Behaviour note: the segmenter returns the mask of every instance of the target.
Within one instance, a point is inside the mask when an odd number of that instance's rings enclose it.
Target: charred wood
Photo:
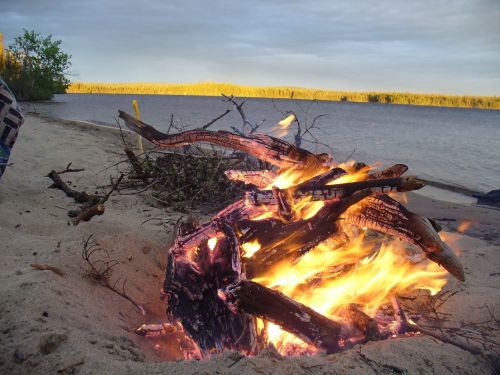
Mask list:
[[[392,178],[400,177],[402,175],[408,170],[407,166],[403,164],[396,164],[381,171],[372,173],[367,175],[367,180],[374,180]]]
[[[411,212],[398,202],[386,195],[379,195],[367,197],[357,205],[350,208],[342,216],[347,223],[353,224],[359,227],[364,227],[401,238],[420,247],[429,259],[441,265],[459,280],[464,281],[464,272],[459,260],[450,248],[442,241],[431,223],[427,218]]]
[[[234,313],[218,294],[218,289],[225,287],[228,283],[237,281],[238,277],[232,269],[232,251],[230,241],[224,238],[218,242],[213,252],[209,248],[206,241],[202,242],[193,256],[194,262],[190,261],[183,256],[177,256],[175,252],[169,251],[167,263],[167,273],[163,291],[168,295],[167,313],[171,320],[178,320],[186,331],[197,344],[205,357],[214,352],[220,352],[226,349],[236,350],[249,354],[256,354],[261,346],[258,338],[255,320],[252,316],[244,313]]]
[[[345,210],[371,193],[367,190],[361,190],[352,196],[337,202],[327,202],[319,212],[310,219],[295,221],[287,224],[279,220],[263,220],[259,221],[241,220],[238,224],[239,231],[244,233],[240,239],[241,243],[258,240],[261,247],[259,251],[250,258],[245,260],[248,278],[252,278],[266,272],[270,266],[285,259],[296,259],[309,251],[321,242],[334,235],[344,238],[344,234],[335,222]]]
[[[297,336],[306,342],[314,345],[319,348],[323,349],[328,353],[333,353],[339,351],[339,340],[341,331],[343,326],[339,323],[329,319],[306,306],[288,297],[281,293],[251,281],[243,280],[227,288],[225,293],[228,301],[233,304],[240,310],[272,322],[278,325],[283,329]]]
[[[375,319],[371,318],[357,307],[355,304],[349,304],[342,312],[347,318],[365,337],[369,341],[373,341],[381,339],[382,337],[379,331],[377,322]]]
[[[294,190],[292,195],[295,200],[306,196],[310,196],[312,201],[323,201],[343,198],[351,195],[358,190],[370,189],[372,193],[378,193],[401,192],[421,189],[424,185],[415,177],[408,177],[402,178],[398,177],[388,179],[372,180],[332,185],[315,185],[309,184],[301,186]],[[246,193],[246,202],[255,206],[265,204],[277,204],[274,192],[258,190]]]
[[[277,175],[275,172],[269,170],[251,171],[229,170],[224,173],[231,180],[236,181],[240,181],[248,185],[253,185],[259,189],[263,189],[272,184],[275,179],[276,179]]]

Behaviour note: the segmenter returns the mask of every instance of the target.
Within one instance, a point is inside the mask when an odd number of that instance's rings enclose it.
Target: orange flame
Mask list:
[[[276,131],[277,129],[277,134],[275,134],[279,137],[283,137],[287,135],[290,125],[296,120],[296,116],[292,113],[285,118],[281,120],[277,123],[277,126],[271,131]]]
[[[363,229],[357,229],[337,221],[339,226],[354,239],[338,249],[333,238],[323,242],[296,260],[285,260],[275,265],[263,276],[253,278],[256,282],[279,291],[299,302],[332,319],[342,320],[341,311],[348,303],[357,303],[369,316],[374,316],[381,305],[389,301],[391,296],[408,289],[425,289],[435,294],[445,285],[447,272],[434,263],[426,260],[420,263],[414,263],[407,259],[404,244],[400,241],[387,241],[382,243],[366,240]],[[295,186],[327,171],[328,168],[309,170],[304,170],[292,168],[281,172],[268,188],[275,186],[282,189],[291,189]],[[310,352],[315,350],[294,336],[284,331],[277,325],[267,324],[267,338],[282,352],[287,353],[286,348],[291,346],[305,348]],[[307,196],[291,202],[295,220],[305,220],[311,218],[324,206],[324,202],[311,201],[311,197]],[[364,180],[372,167],[368,166],[356,171],[352,162],[339,165],[349,173],[331,182],[330,185]],[[262,249],[258,241],[242,244],[245,258],[251,257]],[[260,220],[271,217],[276,218],[274,211],[270,209],[252,220]]]
[[[260,250],[261,246],[259,242],[256,239],[255,241],[247,242],[242,244],[243,256],[244,257],[249,258],[253,256],[256,252]]]
[[[463,219],[457,228],[457,232],[462,233],[463,233],[469,229],[472,225],[473,224],[472,220],[468,219]]]

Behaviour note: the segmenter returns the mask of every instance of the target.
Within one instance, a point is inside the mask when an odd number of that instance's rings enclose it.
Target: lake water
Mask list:
[[[275,100],[265,99],[250,99],[243,105],[248,118],[252,123],[264,122],[259,130],[266,132],[273,128],[282,116],[275,106],[281,111],[294,111],[303,123],[309,123],[316,115],[327,114],[317,121],[319,129],[313,133],[321,142],[330,146],[336,161],[342,161],[350,155],[354,159],[368,163],[378,162],[384,165],[403,163],[410,167],[410,171],[424,178],[486,192],[500,187],[500,111],[453,108],[398,105],[385,105],[372,103],[318,102],[287,100]],[[167,128],[172,114],[176,123],[191,127],[200,127],[232,106],[217,97],[164,96],[160,95],[128,95],[66,94],[56,96],[52,102],[29,104],[29,108],[58,118],[88,121],[100,124],[116,124],[117,110],[121,109],[133,114],[131,99],[139,100],[142,120],[164,130]],[[228,129],[232,126],[241,127],[241,119],[235,110],[215,124],[210,129]],[[329,151],[326,146],[304,143],[303,147],[319,152]],[[284,138],[292,140],[291,135]]]

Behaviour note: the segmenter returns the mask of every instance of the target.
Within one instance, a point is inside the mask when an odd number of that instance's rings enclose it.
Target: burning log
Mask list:
[[[379,331],[377,322],[375,319],[371,318],[362,311],[354,304],[350,304],[344,309],[343,313],[348,319],[365,337],[369,341],[373,341],[381,339],[382,337]]]
[[[288,224],[278,220],[252,221],[240,220],[238,230],[245,230],[245,234],[239,239],[243,243],[258,240],[261,248],[254,256],[246,260],[248,277],[255,277],[265,272],[269,266],[290,257],[297,258],[306,253],[321,242],[334,235],[344,236],[335,222],[346,209],[367,196],[370,192],[366,190],[362,190],[350,197],[337,202],[328,202],[318,213],[308,220],[299,220]]]
[[[260,189],[263,189],[273,183],[277,176],[275,172],[267,170],[257,171],[247,171],[233,170],[229,170],[224,173],[230,180],[236,181],[240,181],[248,185],[253,185]]]
[[[211,248],[206,240],[202,241],[193,256],[193,262],[186,258],[183,253],[176,252],[176,246],[169,251],[167,263],[167,275],[164,285],[164,291],[168,297],[168,306],[167,313],[172,320],[178,320],[198,345],[203,354],[207,355],[214,350],[218,352],[228,348],[250,354],[255,354],[265,346],[257,332],[255,319],[250,315],[243,313],[234,313],[220,296],[218,291],[231,283],[238,282],[241,274],[240,252],[234,233],[227,223],[219,219],[216,224],[226,235]]]
[[[419,189],[425,186],[416,178],[411,176],[409,177],[403,177],[390,178],[379,180],[372,180],[333,185],[314,185],[310,184],[304,185],[300,185],[293,193],[293,198],[298,199],[304,197],[311,197],[311,201],[324,201],[343,198],[351,195],[358,190],[369,189],[373,193],[388,193],[409,191]],[[278,204],[276,197],[276,193],[265,190],[248,191],[245,196],[248,203],[254,206],[265,204]]]
[[[401,164],[397,164],[378,172],[372,173],[367,175],[367,179],[369,180],[373,180],[384,179],[400,177],[402,175],[408,170],[408,166]]]
[[[300,185],[303,188],[307,186],[313,186],[324,185],[337,179],[344,175],[348,174],[347,173],[344,169],[337,167],[336,167],[311,179]]]
[[[339,341],[342,328],[342,324],[329,319],[306,306],[300,303],[295,301],[281,293],[265,287],[257,283],[246,280],[228,287],[225,292],[227,299],[239,309],[249,314],[255,315],[272,322],[280,326],[287,331],[299,337],[305,341],[325,350],[328,353],[333,353],[339,351]]]
[[[343,216],[346,222],[360,227],[364,227],[384,233],[390,234],[403,239],[420,247],[429,259],[441,265],[461,282],[465,279],[463,268],[458,259],[451,249],[442,241],[429,220],[424,217],[411,212],[398,202],[386,195],[380,195],[367,197],[359,204],[348,209]]]

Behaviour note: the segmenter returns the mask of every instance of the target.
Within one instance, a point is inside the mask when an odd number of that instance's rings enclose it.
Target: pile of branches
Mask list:
[[[196,145],[188,145],[175,152],[164,152],[156,150],[147,151],[137,156],[128,145],[122,133],[124,151],[131,166],[128,176],[128,183],[124,187],[132,189],[126,192],[122,191],[121,194],[134,194],[147,192],[148,196],[161,205],[171,207],[174,211],[185,212],[193,210],[209,213],[217,211],[238,199],[242,193],[244,184],[231,182],[223,173],[228,170],[252,170],[267,169],[269,165],[245,153],[239,152],[226,152],[211,145],[202,146]],[[243,109],[246,100],[238,101],[233,97],[222,94],[224,101],[233,107],[195,130],[204,131],[234,110],[240,116],[242,121],[241,128],[231,127],[234,132],[243,136],[254,134],[265,121],[253,124],[249,121]],[[174,120],[172,114],[166,134],[170,134],[172,130],[179,133],[187,130],[187,126]]]
[[[194,208],[206,212],[218,210],[237,199],[241,194],[243,184],[232,184],[223,174],[227,170],[249,167],[249,163],[237,155],[229,155],[216,150],[211,150],[202,154],[189,152],[185,153],[155,153],[158,157],[153,157],[153,151],[141,160],[137,159],[141,169],[141,177],[137,178],[136,168],[133,167],[129,173],[131,186],[137,187],[141,190],[149,190],[149,196],[161,205],[171,207],[174,211],[185,212]]]

